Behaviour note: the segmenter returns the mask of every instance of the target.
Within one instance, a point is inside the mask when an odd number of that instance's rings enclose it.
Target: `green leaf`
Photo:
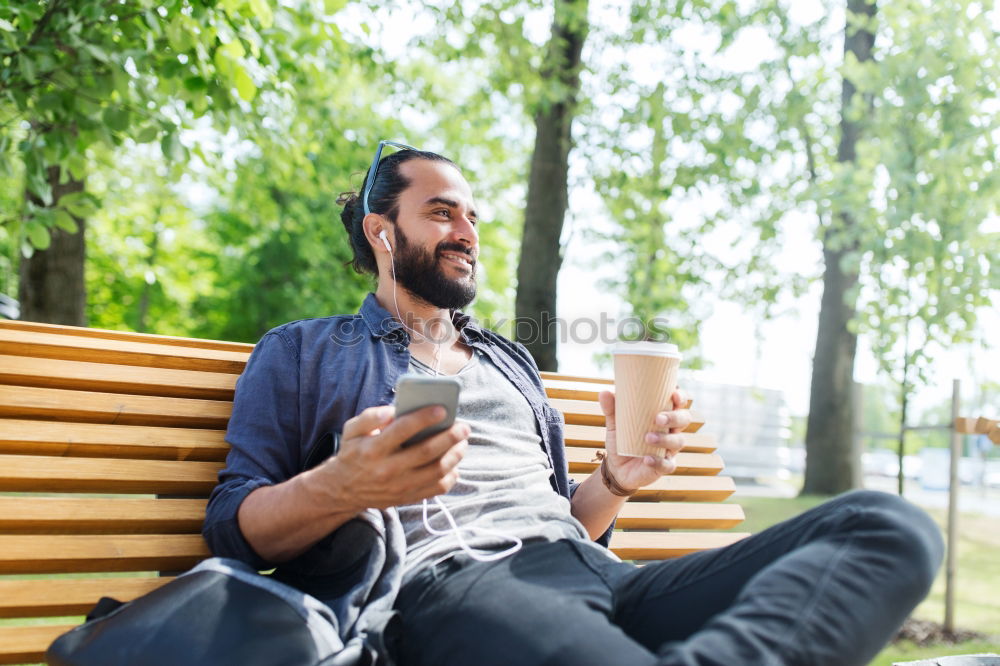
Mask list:
[[[270,28],[273,24],[273,13],[267,0],[250,0],[249,6],[253,14],[256,15],[260,23],[263,28]]]
[[[249,102],[253,100],[256,95],[257,87],[242,65],[234,65],[234,82],[238,93],[242,99]]]
[[[184,153],[183,147],[178,136],[175,132],[168,132],[161,140],[161,149],[165,157],[172,161],[179,161],[183,159]]]
[[[55,226],[68,232],[68,233],[75,234],[78,230],[78,224],[71,214],[61,207],[55,211],[54,220]]]
[[[47,249],[51,243],[51,237],[49,231],[45,226],[34,220],[32,220],[27,223],[27,236],[29,241],[34,248],[41,250]]]
[[[11,32],[15,32],[17,30],[13,24],[6,20],[0,18],[0,30]]]
[[[148,126],[144,128],[136,135],[135,140],[138,143],[148,143],[156,140],[159,134],[158,128],[154,126]]]
[[[128,109],[121,107],[106,107],[102,115],[105,123],[112,131],[121,132],[128,128],[130,119],[130,115]]]
[[[35,63],[27,56],[23,52],[18,55],[18,61],[23,77],[29,84],[33,85],[37,83]]]
[[[104,50],[97,45],[87,43],[89,44],[85,44],[84,49],[95,59],[101,62],[106,63],[110,62],[110,58]]]
[[[324,0],[324,5],[325,13],[329,15],[333,14],[341,10],[346,4],[346,0]]]
[[[90,217],[97,211],[97,206],[93,198],[89,193],[83,192],[77,192],[62,196],[59,201],[60,210],[65,209],[63,212],[67,211],[78,218],[85,219]]]

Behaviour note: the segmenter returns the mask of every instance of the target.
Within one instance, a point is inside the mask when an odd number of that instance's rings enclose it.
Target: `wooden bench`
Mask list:
[[[146,335],[0,320],[0,663],[37,662],[53,639],[79,621],[101,595],[128,600],[151,590],[210,555],[200,533],[207,499],[228,451],[224,436],[236,380],[243,369],[253,345]],[[744,518],[740,506],[722,502],[734,492],[733,480],[718,475],[724,466],[712,438],[697,432],[700,423],[691,426],[687,449],[677,456],[678,472],[642,490],[622,511],[611,546],[624,559],[656,560],[727,544],[745,536],[739,533],[703,531],[737,526]],[[570,473],[580,481],[596,467],[594,452],[603,446],[603,417],[596,402],[597,392],[611,381],[545,374],[550,401],[564,413]]]
[[[979,434],[986,435],[995,445],[1000,445],[1000,421],[980,416],[979,418],[965,417],[957,417],[954,424],[956,431],[962,434]]]

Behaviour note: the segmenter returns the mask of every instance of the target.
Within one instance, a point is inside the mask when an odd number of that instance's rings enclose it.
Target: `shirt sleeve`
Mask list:
[[[237,514],[242,501],[257,488],[282,482],[297,474],[301,465],[299,409],[299,362],[295,347],[280,330],[267,333],[254,349],[243,373],[237,382],[232,413],[225,438],[230,446],[225,468],[220,471],[218,484],[210,496],[202,533],[212,553],[217,556],[234,558],[261,569],[272,566],[255,552],[243,536],[237,521]]]

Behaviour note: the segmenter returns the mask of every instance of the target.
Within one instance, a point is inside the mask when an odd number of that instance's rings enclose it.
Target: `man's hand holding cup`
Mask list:
[[[644,342],[619,342],[614,349],[615,369],[615,394],[605,391],[600,394],[599,401],[606,418],[606,457],[600,470],[605,484],[614,494],[623,496],[633,494],[640,488],[675,470],[674,455],[683,448],[683,432],[691,422],[691,415],[685,407],[689,399],[677,387],[677,377],[681,356],[675,344]]]

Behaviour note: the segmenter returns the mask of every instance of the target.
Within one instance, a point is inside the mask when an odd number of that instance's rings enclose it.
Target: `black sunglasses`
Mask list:
[[[364,215],[368,215],[371,211],[369,205],[369,195],[374,183],[378,168],[383,147],[387,145],[401,149],[408,150],[417,150],[416,148],[402,143],[382,139],[379,143],[367,175],[362,195]]]

